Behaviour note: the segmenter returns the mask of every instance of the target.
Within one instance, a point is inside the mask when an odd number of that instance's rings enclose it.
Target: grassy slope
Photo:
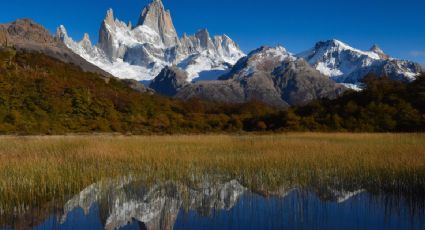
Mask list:
[[[149,137],[137,136],[130,137],[116,136],[21,137],[1,137],[0,142],[0,204],[10,207],[22,203],[33,205],[39,205],[54,198],[60,200],[78,192],[87,186],[104,178],[118,177],[134,175],[149,183],[161,180],[175,180],[191,183],[201,181],[204,175],[217,176],[224,180],[237,179],[243,184],[257,191],[265,192],[295,186],[320,188],[329,186],[346,189],[356,189],[365,188],[373,192],[385,191],[406,194],[423,194],[425,190],[425,135],[421,134],[310,134],[298,134],[255,136],[232,136],[222,135],[200,136],[153,136]]]

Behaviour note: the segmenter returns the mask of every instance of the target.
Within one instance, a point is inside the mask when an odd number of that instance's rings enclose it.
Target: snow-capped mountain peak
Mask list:
[[[356,84],[360,82],[363,77],[370,73],[378,74],[379,76],[386,75],[394,79],[408,81],[414,80],[417,75],[419,75],[421,70],[417,64],[410,62],[391,58],[386,54],[376,45],[372,47],[369,51],[364,51],[352,47],[338,40],[335,39],[316,43],[312,49],[297,55],[298,57],[303,58],[311,65],[321,72],[321,73],[330,77],[334,80],[341,83],[351,83]]]
[[[78,44],[86,50],[92,49],[93,47],[93,45],[92,44],[88,33],[85,33],[82,40],[78,43]]]
[[[278,61],[283,61],[283,60],[288,58],[291,59],[295,59],[295,58],[292,53],[288,52],[283,46],[277,45],[279,46],[273,47],[264,46],[250,53],[251,56],[259,56],[263,57],[266,56],[270,58],[276,58],[280,60]]]
[[[113,14],[113,9],[109,9],[106,14],[106,16],[104,20],[105,23],[111,26],[114,26],[115,25],[114,21],[115,23],[114,12]]]
[[[373,59],[380,59],[379,54],[378,56],[375,52],[369,51],[364,51],[354,48],[343,42],[335,39],[332,40],[316,42],[315,48],[309,51],[313,51],[315,53],[320,52],[320,51],[325,53],[328,54],[332,52],[340,52],[338,53],[345,52],[350,52],[355,55],[360,56],[366,56]]]
[[[185,35],[179,39],[171,17],[170,11],[166,10],[161,0],[154,0],[142,10],[138,24],[134,27],[129,23],[125,23],[114,17],[113,9],[108,10],[100,28],[98,44],[94,47],[88,37],[77,43],[68,36],[64,25],[58,28],[57,37],[61,40],[72,50],[90,62],[119,78],[129,78],[139,80],[150,80],[156,77],[165,66],[176,65],[189,73],[189,81],[199,77],[215,78],[225,72],[242,57],[245,56],[237,44],[226,35],[211,37],[207,30],[201,30],[192,36]]]
[[[390,56],[385,53],[377,44],[375,44],[368,50],[377,54],[378,54],[381,59],[390,59]]]
[[[221,79],[226,79],[229,77],[240,76],[244,77],[249,76],[255,73],[264,72],[270,72],[278,66],[285,60],[291,61],[295,61],[297,58],[290,53],[282,46],[271,47],[263,46],[249,53],[246,57],[242,58],[236,63],[234,67],[230,73],[222,77]]]

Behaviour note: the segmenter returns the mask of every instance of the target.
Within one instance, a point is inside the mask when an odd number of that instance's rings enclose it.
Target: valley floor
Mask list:
[[[298,187],[317,188],[330,186],[348,190],[365,189],[373,193],[385,192],[409,194],[425,194],[425,134],[408,134],[291,133],[274,135],[204,135],[182,136],[114,136],[110,135],[88,136],[38,136],[32,137],[6,136],[0,137],[0,208],[3,212],[9,208],[40,206],[52,200],[65,200],[91,184],[109,178],[137,177],[149,184],[161,181],[182,181],[189,184],[198,184],[206,178],[216,178],[220,180],[236,180],[253,190],[265,194],[284,188]]]

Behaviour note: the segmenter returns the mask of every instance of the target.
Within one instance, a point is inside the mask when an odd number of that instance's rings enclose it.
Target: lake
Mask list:
[[[116,136],[108,135],[92,136],[0,137],[0,228],[15,229],[239,229],[413,229],[424,230],[425,194],[425,134],[416,134],[289,133],[285,134],[251,135],[224,135]]]
[[[379,195],[369,193],[363,190],[349,191],[339,191],[331,188],[311,189],[302,189],[284,188],[265,194],[260,194],[250,191],[235,180],[222,183],[218,182],[211,182],[188,186],[180,183],[168,182],[147,186],[127,178],[119,180],[104,182],[91,185],[67,201],[62,210],[58,209],[42,218],[44,209],[27,214],[23,217],[18,217],[9,224],[15,228],[54,229],[344,229],[348,230],[353,229],[416,229],[421,230],[425,229],[424,200],[393,195]]]

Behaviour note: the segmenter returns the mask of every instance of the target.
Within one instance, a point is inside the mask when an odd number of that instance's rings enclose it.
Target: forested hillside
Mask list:
[[[210,103],[196,101],[185,103],[149,93],[142,94],[133,90],[121,81],[114,78],[106,78],[101,75],[82,71],[79,67],[61,62],[39,53],[16,52],[13,48],[1,48],[0,56],[0,132],[4,134],[9,133],[37,134],[41,133],[50,134],[85,132],[112,132],[135,133],[164,132],[189,132],[228,131],[242,130],[239,113],[245,113],[241,106],[217,106]],[[271,111],[262,107],[259,111],[263,112]],[[257,114],[253,108],[248,114]]]
[[[414,82],[408,84],[374,76],[367,77],[365,81],[366,90],[359,92],[350,91],[340,98],[333,100],[321,99],[301,107],[295,107],[285,110],[276,109],[257,102],[236,105],[216,103],[194,99],[187,101],[176,100],[150,93],[140,93],[127,86],[124,81],[94,73],[85,72],[76,66],[64,63],[40,53],[17,51],[12,48],[0,48],[0,134],[48,134],[114,132],[133,134],[160,133],[238,132],[245,131],[369,131],[373,132],[414,131],[425,131],[425,76],[420,77]]]
[[[299,107],[294,107],[286,111],[246,120],[245,127],[248,130],[286,130],[290,131],[299,130],[322,131],[344,131],[367,132],[416,132],[425,130],[425,76],[423,73],[418,79],[413,82],[407,84],[400,81],[391,80],[385,77],[379,77],[371,75],[364,78],[365,90],[359,92],[349,91],[343,96],[334,100],[328,100],[324,99],[314,101],[305,106]]]

